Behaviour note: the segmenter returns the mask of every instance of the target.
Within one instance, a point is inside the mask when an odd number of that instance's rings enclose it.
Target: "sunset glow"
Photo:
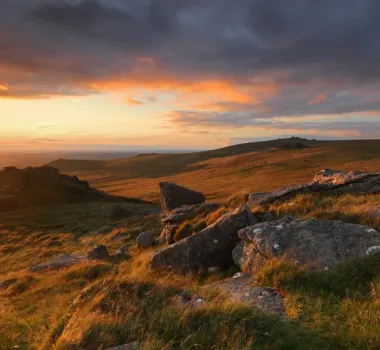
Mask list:
[[[380,81],[378,73],[379,47],[370,34],[380,29],[376,10],[379,5],[368,2],[351,2],[343,7],[322,2],[316,14],[296,5],[293,12],[265,1],[210,2],[166,1],[80,1],[5,1],[0,19],[0,146],[4,149],[57,149],[117,147],[121,149],[137,146],[170,149],[185,149],[214,148],[238,142],[296,135],[323,139],[358,138],[380,138]],[[265,16],[277,18],[277,22],[261,20]],[[341,15],[348,19],[342,26]],[[361,28],[353,37],[353,28]],[[334,40],[342,44],[332,47]]]

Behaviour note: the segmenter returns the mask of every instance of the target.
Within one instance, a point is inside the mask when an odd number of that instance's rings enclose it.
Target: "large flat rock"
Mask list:
[[[286,200],[298,194],[305,193],[321,193],[342,194],[346,193],[361,194],[371,194],[380,193],[380,173],[364,173],[357,171],[348,172],[325,169],[317,173],[311,182],[306,184],[290,185],[267,192],[255,193],[251,193],[249,196],[249,201],[254,204],[259,205],[265,205],[280,200]]]
[[[272,258],[281,257],[312,267],[324,269],[330,269],[351,258],[373,254],[380,250],[380,233],[373,229],[365,226],[337,221],[327,221],[314,218],[306,220],[300,220],[287,217],[280,220],[262,223],[239,230],[239,236],[242,240],[233,251],[234,260],[244,272],[256,273]]]
[[[282,296],[274,289],[255,285],[255,281],[251,275],[242,273],[238,273],[233,278],[229,278],[204,287],[202,288],[216,288],[229,297],[232,302],[240,303],[244,303],[256,308],[263,312],[263,313],[276,315],[285,318],[286,316],[285,308]]]

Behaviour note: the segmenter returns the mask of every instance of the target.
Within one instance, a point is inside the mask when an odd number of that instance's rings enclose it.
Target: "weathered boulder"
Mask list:
[[[380,245],[380,233],[371,228],[356,224],[351,224],[339,221],[327,221],[314,218],[306,220],[299,220],[288,216],[280,220],[262,223],[239,230],[239,237],[243,240],[235,248],[232,255],[235,263],[239,265],[244,272],[253,273],[258,272],[271,258],[282,257],[289,260],[312,267],[326,269],[332,268],[345,260],[355,257],[360,257],[375,253]]]
[[[328,169],[324,169],[317,173],[314,178],[313,181],[307,184],[293,185],[286,186],[272,191],[260,193],[252,193],[249,195],[249,199],[253,204],[262,205],[268,204],[278,200],[285,200],[298,194],[303,193],[319,193],[317,192],[336,194],[352,193],[359,194],[374,194],[380,192],[380,173],[364,173],[356,171],[349,172],[337,171]]]
[[[102,245],[96,245],[88,254],[88,259],[93,260],[106,260],[110,257],[107,249],[106,246]]]
[[[201,193],[173,183],[167,182],[162,182],[159,184],[160,188],[160,192],[162,209],[167,212],[171,211],[174,209],[187,205],[200,204],[205,202],[205,196]]]
[[[110,219],[115,220],[119,220],[130,216],[133,215],[133,212],[124,208],[120,205],[117,205],[111,209],[110,214]]]
[[[201,269],[207,269],[215,266],[223,268],[230,266],[232,263],[232,251],[239,240],[238,235],[238,231],[247,226],[257,222],[248,209],[244,206],[222,217],[212,225],[198,232],[187,238],[157,252],[152,258],[151,267],[156,268],[164,267],[173,269],[184,273],[191,272],[197,272]]]
[[[248,274],[238,273],[234,277],[223,280],[210,285],[207,285],[202,288],[216,288],[220,290],[229,297],[231,301],[236,302],[246,303],[251,306],[255,307],[264,313],[269,314],[273,314],[285,318],[286,314],[283,299],[275,289],[258,286],[254,286],[255,282],[252,276]]]
[[[54,257],[50,260],[37,265],[30,268],[29,270],[32,272],[37,272],[47,270],[55,270],[77,264],[82,263],[87,260],[85,256],[70,255],[66,254],[62,254],[55,257]]]
[[[137,245],[140,249],[152,247],[155,243],[155,235],[151,232],[142,232],[137,238]]]

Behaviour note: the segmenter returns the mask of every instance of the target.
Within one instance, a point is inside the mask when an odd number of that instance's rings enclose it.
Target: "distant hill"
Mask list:
[[[209,199],[216,200],[223,200],[241,191],[264,191],[290,184],[309,182],[317,171],[326,168],[345,170],[358,170],[372,172],[380,172],[380,140],[319,141],[296,138],[288,138],[261,142],[246,143],[208,151],[177,154],[149,154],[142,156],[109,160],[95,161],[85,161],[66,159],[61,159],[48,164],[64,172],[86,179],[93,187],[115,195],[131,196],[151,201],[159,202],[158,187],[158,181],[173,181],[185,186],[199,190],[206,194]],[[296,146],[297,142],[303,146]]]

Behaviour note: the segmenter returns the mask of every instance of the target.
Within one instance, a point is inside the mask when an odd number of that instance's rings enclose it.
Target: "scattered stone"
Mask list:
[[[253,273],[259,271],[266,262],[275,257],[282,257],[314,268],[333,268],[343,261],[355,257],[363,257],[375,251],[380,242],[380,233],[373,229],[360,225],[347,223],[339,221],[329,221],[313,218],[306,220],[299,220],[288,216],[280,220],[258,224],[253,226],[247,227],[239,231],[239,236],[242,240],[233,251],[232,255],[235,263],[239,265],[244,272]]]
[[[52,258],[52,259],[46,262],[37,265],[30,268],[29,271],[33,272],[37,272],[47,270],[54,270],[85,262],[88,259],[84,256],[79,256],[73,255],[63,254]]]
[[[258,205],[263,205],[271,203],[277,200],[286,200],[289,198],[301,193],[317,193],[319,192],[335,194],[351,193],[360,194],[374,194],[380,192],[380,173],[364,173],[356,171],[349,172],[337,171],[328,169],[324,169],[317,173],[311,183],[287,186],[268,192],[256,193],[252,193],[248,196],[251,203]]]
[[[128,246],[124,245],[122,246],[117,250],[116,255],[121,258],[125,258],[129,256],[128,251]]]
[[[140,249],[152,247],[155,243],[155,237],[153,233],[149,232],[142,232],[137,238],[137,245]]]
[[[107,249],[106,246],[102,245],[96,245],[88,254],[88,259],[91,260],[106,260],[110,257]]]
[[[140,348],[139,342],[136,341],[136,342],[129,343],[113,347],[105,349],[106,350],[139,350]]]
[[[110,218],[113,220],[119,220],[130,216],[133,215],[133,212],[124,208],[120,205],[116,205],[110,212]]]
[[[257,221],[246,207],[244,206],[222,217],[215,223],[185,239],[174,244],[159,251],[153,255],[151,263],[151,268],[171,268],[183,273],[196,272],[216,266],[222,268],[229,267],[232,263],[232,258],[231,254],[233,249],[239,240],[238,235],[239,230]]]
[[[286,314],[283,299],[277,291],[273,289],[254,285],[255,281],[251,275],[239,273],[240,274],[228,279],[203,287],[204,288],[219,288],[224,294],[228,295],[233,302],[240,302],[247,303],[252,306],[257,308],[267,314],[274,314],[285,318]]]
[[[169,212],[177,208],[187,205],[200,204],[205,202],[205,196],[201,193],[173,183],[164,182],[159,183],[161,195],[161,206],[164,211]]]

